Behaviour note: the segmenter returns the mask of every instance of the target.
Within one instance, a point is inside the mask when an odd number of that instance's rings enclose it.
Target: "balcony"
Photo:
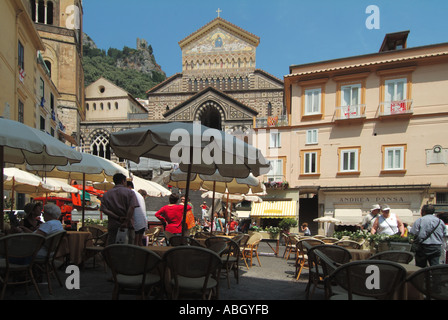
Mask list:
[[[256,128],[266,128],[289,126],[288,120],[288,116],[286,115],[280,115],[282,116],[258,117],[256,119]]]
[[[286,180],[284,175],[272,175],[268,174],[263,177],[263,182],[266,188],[269,189],[280,189],[284,190],[289,188],[289,184]]]
[[[366,117],[366,107],[365,103],[360,105],[342,106],[336,107],[334,118],[336,122],[350,122],[361,121],[365,119]]]
[[[389,118],[406,117],[410,117],[413,113],[413,100],[402,100],[398,101],[387,101],[380,103],[378,114],[378,118]]]

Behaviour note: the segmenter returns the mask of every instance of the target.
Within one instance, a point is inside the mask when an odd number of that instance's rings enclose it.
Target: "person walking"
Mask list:
[[[376,218],[377,218],[381,210],[381,208],[379,204],[374,204],[371,209],[369,213],[365,216],[362,222],[362,228],[370,232],[372,228]]]
[[[101,211],[108,216],[108,245],[115,243],[119,229],[128,229],[128,243],[133,245],[134,241],[133,217],[135,208],[139,206],[138,200],[133,190],[127,188],[127,183],[126,176],[120,173],[118,173],[113,176],[114,188],[104,194],[101,203],[100,211]]]
[[[134,245],[143,246],[143,242],[142,241],[144,232],[146,231],[148,226],[146,214],[146,208],[145,199],[142,194],[134,189],[134,185],[132,181],[127,181],[127,187],[133,191],[136,196],[139,206],[134,209],[133,221],[133,225],[135,233]]]
[[[440,219],[434,215],[435,210],[433,205],[424,205],[421,210],[422,217],[415,221],[410,232],[415,236],[414,243],[418,243],[418,248],[416,249],[415,256],[416,266],[423,268],[428,264],[431,266],[440,264],[439,258],[440,259],[442,247],[444,241],[447,234],[445,223]]]
[[[374,222],[371,231],[372,234],[377,234],[394,235],[398,234],[404,237],[404,225],[396,214],[390,212],[391,210],[388,205],[384,205],[380,208],[382,213]]]

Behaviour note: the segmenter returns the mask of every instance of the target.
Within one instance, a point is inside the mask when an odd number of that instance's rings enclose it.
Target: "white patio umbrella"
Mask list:
[[[146,191],[147,192],[149,196],[156,197],[163,197],[171,195],[171,191],[170,191],[159,184],[155,182],[144,179],[134,175],[132,177],[132,181],[134,185],[134,189],[138,191],[138,190],[142,189]]]
[[[42,176],[78,180],[83,180],[83,190],[85,190],[85,185],[86,181],[94,181],[101,182],[105,180],[112,181],[115,174],[120,173],[127,175],[127,170],[111,161],[91,154],[82,153],[82,160],[78,163],[68,164],[64,166],[51,166],[47,165],[41,166],[27,166],[27,170],[37,173]],[[84,226],[85,206],[85,197],[83,197],[82,208],[82,223]]]
[[[59,193],[79,193],[78,189],[73,187],[67,183],[62,179],[56,178],[50,178],[48,177],[44,179],[45,183],[46,183],[52,186],[56,189],[54,192]]]
[[[17,168],[5,168],[3,175],[3,187],[7,190],[11,190],[11,208],[13,208],[15,200],[15,192],[23,193],[27,194],[42,193],[52,192],[56,191],[56,187],[48,184],[44,183],[41,178],[35,175]]]
[[[328,216],[322,216],[324,217],[320,217],[312,220],[315,222],[324,223],[325,234],[328,235],[329,224],[334,223],[341,223],[342,221],[336,218]]]
[[[21,170],[17,168],[4,168],[3,178],[3,185],[6,190],[12,190],[14,194],[14,192],[25,193],[25,194],[38,193],[55,192],[57,190],[55,186],[50,184],[43,182],[41,178],[33,174],[26,171]]]
[[[1,174],[3,173],[5,163],[21,164],[26,163],[34,165],[39,164],[45,164],[64,165],[68,163],[81,162],[82,156],[79,152],[47,134],[39,130],[35,129],[16,121],[0,118],[0,152]],[[0,230],[3,230],[3,224],[4,220],[2,214],[0,214]],[[3,201],[0,201],[0,212],[3,212],[4,206]],[[2,196],[4,188],[2,183],[0,190]]]
[[[188,200],[191,173],[197,173],[211,175],[218,171],[221,176],[227,177],[246,178],[251,173],[255,176],[267,173],[270,168],[269,162],[265,160],[260,151],[254,147],[222,131],[206,127],[198,123],[186,123],[174,122],[165,124],[149,126],[112,133],[110,140],[111,147],[118,157],[128,159],[138,164],[141,156],[174,163],[178,163],[181,170],[187,172],[185,196]],[[184,207],[182,229],[184,232],[187,207],[187,200]]]
[[[215,201],[213,196],[213,192],[226,193],[234,195],[238,194],[239,195],[249,193],[265,193],[266,188],[265,188],[264,184],[251,174],[245,178],[222,177],[217,170],[213,175],[195,174],[191,174],[190,179],[190,190],[199,190],[201,189],[211,191],[212,191],[210,198],[212,198],[212,207],[210,220],[213,224],[214,216],[213,217]],[[182,189],[185,189],[187,184],[187,174],[179,169],[176,169],[169,175],[165,181],[169,185]]]

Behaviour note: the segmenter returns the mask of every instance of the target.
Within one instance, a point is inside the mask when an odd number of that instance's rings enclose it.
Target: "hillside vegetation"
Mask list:
[[[101,77],[105,78],[128,92],[136,98],[146,99],[146,92],[154,86],[166,79],[166,75],[157,64],[152,51],[152,47],[147,45],[146,41],[137,39],[137,49],[133,49],[125,46],[122,50],[111,48],[107,51],[97,48],[89,37],[85,35],[88,41],[84,42],[83,47],[83,64],[85,76],[85,86],[87,86]]]

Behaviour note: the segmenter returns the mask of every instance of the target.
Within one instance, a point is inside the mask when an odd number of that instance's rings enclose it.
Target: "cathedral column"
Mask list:
[[[34,22],[36,22],[37,24],[38,20],[38,15],[39,5],[39,1],[36,1],[35,4],[35,13]]]
[[[47,12],[48,8],[47,7],[48,5],[46,0],[44,2],[44,24],[47,24]]]

